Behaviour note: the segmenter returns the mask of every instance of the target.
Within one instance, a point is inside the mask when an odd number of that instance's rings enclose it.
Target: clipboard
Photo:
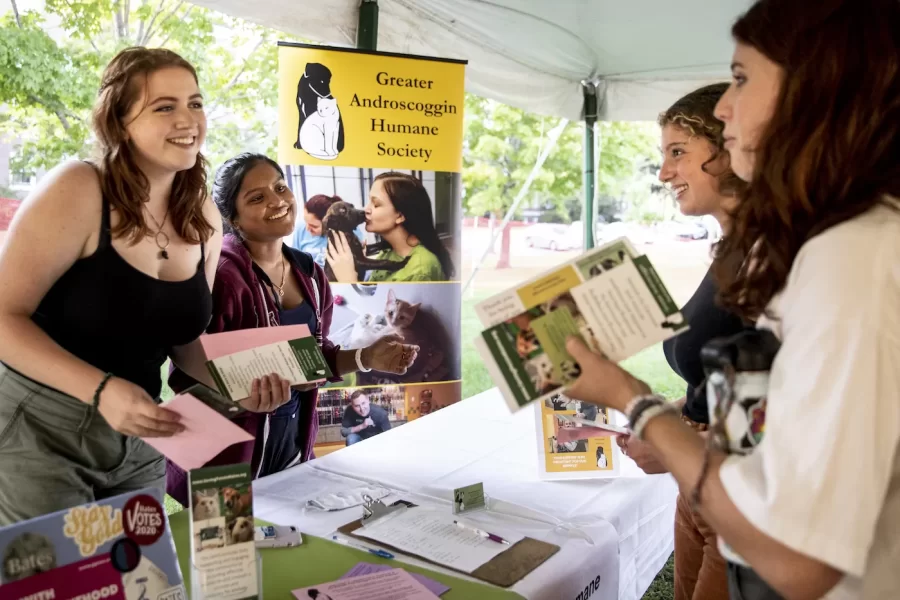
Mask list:
[[[521,540],[472,572],[468,573],[422,557],[384,543],[374,541],[351,533],[369,521],[375,520],[397,509],[416,507],[416,505],[402,500],[387,506],[380,502],[366,498],[363,518],[339,527],[338,531],[345,536],[371,544],[375,544],[387,550],[414,557],[427,563],[470,576],[490,584],[505,588],[509,588],[549,559],[560,550],[559,546],[527,537]]]

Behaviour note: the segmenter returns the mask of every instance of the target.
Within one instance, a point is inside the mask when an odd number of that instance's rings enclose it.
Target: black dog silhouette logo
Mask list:
[[[344,129],[339,106],[331,91],[332,74],[329,68],[320,63],[307,63],[303,74],[299,79],[296,99],[299,115],[298,134],[294,148],[302,150],[312,157],[324,160],[334,160],[344,148]]]

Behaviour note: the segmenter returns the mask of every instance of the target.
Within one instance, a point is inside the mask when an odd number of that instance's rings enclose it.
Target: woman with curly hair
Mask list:
[[[747,186],[731,171],[729,154],[724,147],[724,124],[714,116],[715,107],[729,86],[726,82],[702,87],[681,98],[659,116],[663,161],[659,177],[673,194],[683,214],[695,217],[709,215],[715,218],[725,233],[729,230],[729,214],[736,208],[737,196]],[[739,317],[717,305],[715,298],[718,290],[711,268],[681,312],[691,327],[685,332],[665,342],[663,346],[668,365],[687,383],[685,395],[680,401],[682,420],[704,436],[708,428],[709,417],[700,348],[713,338],[734,335],[746,327]],[[728,598],[726,562],[718,551],[716,533],[697,511],[693,511],[685,495],[680,495],[677,502],[675,540],[674,600],[715,600]],[[623,452],[630,457],[648,474],[665,473],[666,469],[650,445],[632,436],[617,436],[616,440]]]
[[[729,216],[729,232],[715,250],[714,272],[724,306],[774,334],[781,346],[771,367],[765,405],[755,416],[756,445],[746,454],[729,454],[711,447],[647,386],[574,339],[567,346],[585,373],[566,393],[572,397],[616,408],[629,414],[635,437],[645,439],[720,538],[720,549],[727,560],[730,596],[736,599],[896,599],[900,585],[900,365],[900,20],[898,0],[759,0],[735,24],[731,86],[717,106],[734,172],[750,184]]]

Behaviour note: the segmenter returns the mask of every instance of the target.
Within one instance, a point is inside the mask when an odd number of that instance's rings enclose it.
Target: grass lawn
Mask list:
[[[482,293],[464,297],[462,304],[462,370],[463,376],[462,397],[467,398],[487,390],[494,386],[480,357],[474,347],[473,341],[482,329],[474,311],[474,305],[493,293]],[[623,363],[623,367],[648,383],[655,392],[660,393],[671,399],[680,398],[684,393],[684,382],[669,367],[664,357],[661,344],[647,349]],[[673,596],[673,562],[671,557],[644,596],[642,600],[671,600]],[[165,507],[168,514],[181,510],[182,506],[171,497],[165,496]],[[166,385],[161,396],[165,399],[171,397],[172,393]],[[165,381],[168,373],[168,363],[163,370],[163,380]]]

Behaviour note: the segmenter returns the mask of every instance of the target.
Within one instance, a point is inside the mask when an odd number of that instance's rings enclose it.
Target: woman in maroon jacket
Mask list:
[[[332,293],[323,269],[307,254],[288,247],[281,240],[293,232],[297,206],[279,165],[264,155],[245,153],[230,159],[218,169],[213,188],[213,197],[230,232],[224,238],[213,290],[213,315],[207,333],[271,326],[305,324],[313,331],[337,382],[347,373],[369,369],[403,374],[416,358],[418,347],[404,344],[398,335],[385,336],[367,348],[343,351],[328,340],[333,308]],[[256,437],[256,441],[231,446],[208,464],[250,463],[255,477],[268,475],[313,458],[313,446],[318,429],[316,383],[294,387],[289,393],[271,394],[279,405],[253,406],[243,403],[248,411],[236,419],[237,423]],[[186,473],[175,464],[167,462],[167,492],[183,504],[187,503]],[[173,388],[182,389],[184,374],[177,371],[170,380]]]

